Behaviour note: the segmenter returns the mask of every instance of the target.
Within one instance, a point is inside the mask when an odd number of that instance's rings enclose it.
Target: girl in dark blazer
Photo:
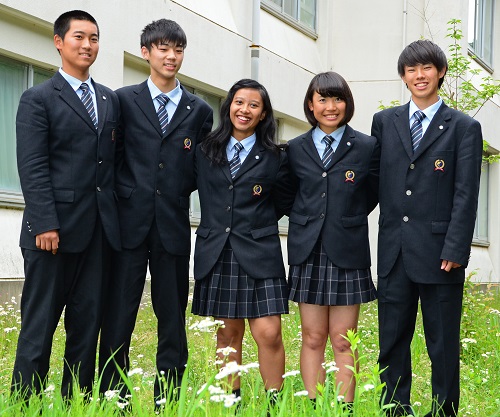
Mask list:
[[[281,314],[288,313],[288,294],[277,222],[289,201],[290,187],[286,153],[274,143],[276,125],[268,93],[262,85],[253,80],[243,79],[233,85],[221,107],[219,125],[196,150],[197,183],[201,207],[201,221],[197,231],[194,261],[195,284],[192,313],[203,316],[211,316],[225,323],[217,332],[217,349],[232,347],[235,351],[224,359],[242,364],[242,342],[247,318],[253,336],[257,344],[261,375],[267,390],[281,388],[285,364],[285,356],[281,332]],[[240,397],[240,382],[238,377],[229,378],[235,395]]]
[[[358,132],[347,125],[354,113],[354,103],[351,91],[343,77],[333,71],[316,75],[309,85],[304,102],[305,115],[313,128],[306,133],[290,141],[288,149],[290,169],[297,193],[290,216],[288,244],[290,299],[299,303],[302,327],[301,372],[305,387],[311,399],[316,399],[316,384],[325,382],[325,371],[321,365],[325,360],[325,350],[328,336],[332,345],[337,368],[336,383],[345,402],[350,403],[354,400],[355,385],[352,372],[347,366],[355,366],[349,343],[344,337],[349,329],[357,329],[360,304],[374,300],[376,295],[370,272],[370,260],[367,216],[377,203],[378,171],[378,149],[376,139]]]

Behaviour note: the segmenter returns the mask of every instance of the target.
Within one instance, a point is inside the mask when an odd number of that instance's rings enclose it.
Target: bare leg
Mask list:
[[[336,375],[336,385],[340,387],[339,394],[344,396],[344,401],[350,402],[354,401],[355,383],[353,372],[345,366],[354,366],[354,359],[350,347],[350,343],[344,337],[349,329],[356,330],[359,316],[360,304],[349,306],[329,306],[329,331],[330,339],[334,353],[336,365],[339,369]]]
[[[236,361],[238,364],[242,364],[242,342],[245,329],[245,324],[244,319],[225,319],[218,319],[224,321],[224,327],[220,327],[217,332],[217,349],[225,348],[230,346],[236,350],[236,352],[231,352],[228,356],[224,356],[221,352],[216,355],[222,360],[226,362]],[[231,390],[240,389],[240,379],[237,375],[235,376],[230,375],[228,378],[228,384]]]
[[[258,348],[259,368],[266,390],[275,389],[280,391],[283,381],[283,375],[285,371],[285,353],[282,339],[281,326],[281,315],[270,316],[253,319],[249,319],[249,323],[252,334],[257,344]]]
[[[302,327],[302,345],[300,357],[300,363],[301,373],[305,388],[308,392],[310,398],[316,398],[317,388],[317,384],[325,384],[325,371],[322,365],[325,359],[325,349],[328,336],[329,324],[328,325],[329,313],[329,307],[303,303],[299,303]]]

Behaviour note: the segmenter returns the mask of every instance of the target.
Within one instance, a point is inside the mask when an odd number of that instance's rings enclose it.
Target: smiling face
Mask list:
[[[264,119],[266,114],[264,108],[262,98],[258,90],[248,88],[244,88],[236,91],[230,106],[229,114],[233,127],[232,136],[239,141],[240,141],[250,136],[254,133],[259,122]]]
[[[309,103],[309,109],[312,111],[320,129],[327,134],[330,134],[338,128],[340,123],[344,120],[346,111],[346,102],[338,97],[324,97],[315,91]]]
[[[66,73],[83,81],[87,80],[89,75],[89,69],[96,59],[99,49],[99,38],[97,26],[92,22],[85,20],[78,20],[72,19],[68,30],[65,35],[63,40],[59,35],[54,35],[54,43],[60,54],[62,62],[62,68]]]
[[[412,66],[405,66],[402,79],[405,83],[412,94],[412,98],[415,103],[420,109],[424,109],[437,102],[438,100],[438,89],[439,79],[443,77],[446,71],[445,69],[438,71],[435,65],[428,63],[430,64],[419,64]]]
[[[184,54],[184,48],[181,46],[175,46],[169,43],[163,43],[158,45],[153,44],[150,51],[144,45],[141,49],[143,58],[149,62],[150,66],[151,78],[154,84],[160,88],[163,92],[167,92],[175,88],[175,78],[182,65]]]

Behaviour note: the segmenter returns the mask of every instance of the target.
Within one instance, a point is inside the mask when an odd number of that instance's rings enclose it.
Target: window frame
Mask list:
[[[10,62],[23,67],[24,72],[23,77],[25,77],[23,89],[22,93],[28,89],[34,86],[35,73],[37,72],[46,73],[47,76],[52,76],[56,71],[52,68],[43,68],[43,67],[34,65],[30,63],[1,54],[0,55],[0,60],[6,62]],[[7,208],[24,208],[25,203],[21,188],[17,191],[10,190],[3,188],[2,182],[0,182],[0,207]],[[12,140],[16,140],[15,136]],[[13,122],[15,126],[15,120]],[[5,139],[9,141],[9,138]]]
[[[487,247],[490,243],[489,236],[489,218],[490,214],[489,205],[489,195],[490,173],[490,167],[488,162],[483,161],[478,199],[478,205],[475,223],[472,245],[477,246]],[[481,229],[485,230],[486,235],[481,235],[479,230],[480,228],[480,221],[481,223]]]
[[[468,41],[468,51],[469,55],[491,74],[493,72],[494,52],[494,35],[495,27],[494,22],[495,0],[469,0],[469,19],[473,19],[472,26],[470,21],[469,23],[469,29],[473,37],[472,43]],[[485,57],[485,45],[489,42],[489,55]],[[471,14],[472,10],[471,3],[474,3],[474,14],[472,18]],[[488,30],[492,36],[487,36]]]
[[[316,40],[318,37],[317,30],[318,20],[317,5],[317,0],[314,0],[314,28],[311,28],[300,21],[299,18],[295,18],[284,12],[284,5],[279,6],[270,0],[261,0],[261,8],[267,12],[291,26],[297,30],[310,37]],[[297,14],[301,13],[300,12],[300,0],[297,0]]]

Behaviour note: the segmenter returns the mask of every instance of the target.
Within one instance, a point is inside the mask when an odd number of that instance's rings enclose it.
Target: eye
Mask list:
[[[343,100],[339,97],[335,97],[334,100],[336,103],[342,102]]]
[[[183,53],[183,48],[177,48],[176,51],[176,53],[181,54]]]

